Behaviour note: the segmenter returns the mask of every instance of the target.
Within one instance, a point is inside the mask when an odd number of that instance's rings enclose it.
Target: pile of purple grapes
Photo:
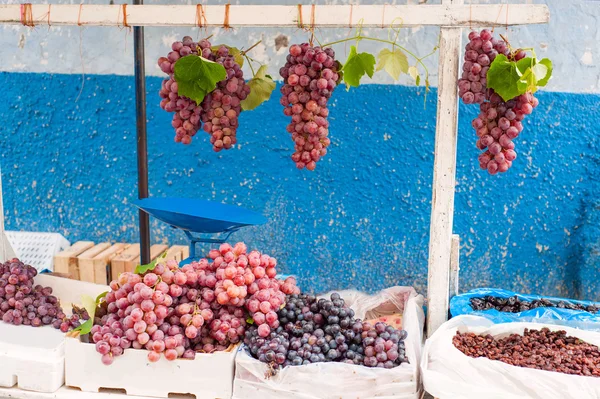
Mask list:
[[[247,328],[244,341],[253,357],[274,367],[296,366],[324,362],[339,362],[370,367],[392,368],[408,362],[404,341],[407,336],[407,331],[399,330],[380,322],[373,325],[355,318],[354,311],[348,307],[338,293],[333,293],[329,299],[317,299],[314,295],[287,295],[285,306],[277,312],[280,325],[266,337],[260,337],[255,326]]]
[[[65,332],[77,327],[85,320],[90,319],[86,310],[73,307],[72,317],[67,317],[61,308],[58,298],[52,294],[52,288],[34,284],[34,277],[38,274],[36,269],[14,258],[0,265],[0,316],[3,321],[15,325],[29,325],[35,327],[40,327],[46,325],[51,325],[55,328]]]

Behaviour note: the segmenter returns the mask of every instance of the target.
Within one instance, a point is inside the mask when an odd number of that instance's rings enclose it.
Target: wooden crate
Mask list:
[[[93,253],[90,252],[97,247],[97,246],[87,251],[78,257],[80,273],[80,280],[92,282],[98,284],[107,285],[109,281],[108,272],[111,260],[125,250],[130,245],[123,243],[118,243],[106,246],[101,251]],[[84,255],[89,252],[89,256],[84,258]]]
[[[111,246],[108,242],[96,244],[96,245],[77,256],[77,261],[79,273],[79,280],[81,281],[94,282],[94,278],[93,259],[97,255]]]
[[[169,260],[174,260],[178,262],[178,263],[185,259],[189,257],[189,248],[188,246],[180,245],[173,245],[175,246],[171,246],[168,250],[166,259]]]
[[[68,248],[54,256],[54,272],[72,279],[79,279],[79,273],[77,256],[94,246],[94,243],[90,241],[79,241]]]
[[[137,244],[132,244],[126,249],[112,259],[110,263],[111,264],[110,271],[110,280],[116,280],[120,274],[124,272],[128,269],[134,269],[139,264],[140,252],[140,243],[135,243]]]

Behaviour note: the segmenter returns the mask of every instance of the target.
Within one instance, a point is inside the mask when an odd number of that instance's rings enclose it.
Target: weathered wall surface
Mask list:
[[[172,41],[190,31],[149,27],[146,31],[148,74],[148,101],[151,195],[196,197],[241,205],[264,213],[270,220],[269,225],[240,232],[233,236],[277,257],[285,272],[300,275],[303,286],[313,290],[349,287],[373,290],[393,284],[414,284],[419,291],[426,292],[428,239],[435,121],[435,89],[423,108],[423,90],[394,84],[381,74],[376,83],[351,91],[337,90],[331,104],[331,151],[313,173],[297,171],[289,158],[292,148],[277,96],[259,109],[242,114],[238,149],[214,154],[205,136],[199,136],[188,148],[173,142],[169,115],[159,109],[157,93],[161,78],[154,59],[165,52]],[[508,32],[512,43],[539,47],[538,55],[550,57],[556,62],[555,76],[517,142],[518,159],[508,174],[492,177],[478,170],[471,121],[477,108],[461,106],[455,225],[455,232],[461,235],[462,287],[499,286],[526,292],[598,298],[599,208],[598,200],[599,144],[596,125],[600,115],[598,51],[598,3],[550,1],[552,21],[548,26],[513,28]],[[136,241],[138,212],[129,203],[136,196],[135,127],[131,35],[125,30],[93,28],[37,28],[5,27],[0,38],[2,59],[0,79],[4,99],[0,104],[0,135],[6,223],[8,229],[60,232],[72,241],[81,239]],[[281,33],[291,35],[290,41],[306,39],[302,32],[244,30],[224,32],[216,31],[213,41],[248,46],[261,38],[265,42],[252,55],[270,64],[274,75],[287,50],[273,48],[274,38]],[[437,36],[434,28],[408,29],[402,40],[405,46],[425,55],[435,44]],[[184,242],[183,235],[153,221],[153,242]],[[327,42],[348,35],[348,31],[320,31]],[[435,80],[437,60],[436,54],[427,61]],[[345,59],[344,45],[338,47],[339,58]]]

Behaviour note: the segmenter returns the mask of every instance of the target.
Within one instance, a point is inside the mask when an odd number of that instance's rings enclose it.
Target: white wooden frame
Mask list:
[[[525,24],[539,24],[549,22],[549,11],[546,5],[524,4],[464,5],[462,0],[442,0],[442,5],[319,5],[315,6],[253,5],[61,5],[36,4],[32,5],[0,5],[0,24],[107,26],[131,26],[284,27],[293,27],[348,28],[360,24],[365,27],[374,27],[434,25],[441,27],[440,43],[438,96],[428,272],[428,314],[427,327],[429,336],[447,319],[451,265],[458,267],[458,238],[452,239],[455,185],[458,100],[456,81],[459,75],[462,29]]]

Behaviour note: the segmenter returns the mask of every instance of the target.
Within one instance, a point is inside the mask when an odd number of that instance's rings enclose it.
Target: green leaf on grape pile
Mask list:
[[[102,293],[97,296],[96,301],[97,305],[108,293],[108,291],[106,291]]]
[[[377,65],[376,70],[379,71],[383,69],[395,80],[399,80],[400,74],[403,73],[408,73],[409,66],[407,56],[398,48],[391,50],[384,48],[378,55],[378,61]]]
[[[357,50],[355,46],[351,46],[350,53],[346,62],[343,67],[344,74],[343,79],[347,86],[348,91],[351,85],[353,87],[358,87],[360,83],[360,80],[365,74],[372,78],[374,72],[376,60],[374,56],[365,52],[361,53],[357,53]]]
[[[266,74],[267,66],[265,64],[259,68],[254,77],[247,83],[250,87],[250,94],[241,102],[242,110],[252,110],[256,108],[261,104],[269,99],[276,86],[276,84],[270,76]]]
[[[98,299],[95,300],[91,297],[87,295],[82,295],[81,300],[82,305],[89,315],[89,319],[77,327],[72,330],[74,331],[78,331],[81,335],[85,335],[90,333],[91,329],[92,329],[94,320],[96,307],[98,302]]]
[[[254,324],[254,319],[250,316],[248,316],[246,320],[246,323],[252,325]]]
[[[242,52],[238,48],[230,46],[222,44],[224,45],[215,45],[211,47],[211,52],[216,53],[221,46],[225,47],[229,50],[230,56],[231,54],[234,58],[235,62],[241,67],[242,67],[244,62],[244,58]]]
[[[227,75],[225,68],[220,64],[208,60],[196,55],[188,55],[177,60],[175,64],[174,78],[178,85],[178,94],[189,98],[193,100],[199,105],[207,94],[211,92],[215,89],[218,82],[226,79]]]
[[[507,101],[524,93],[520,90],[518,81],[520,81],[522,74],[517,67],[517,63],[510,61],[507,57],[502,54],[498,54],[492,63],[487,73],[487,87],[492,88],[497,94],[501,96],[504,101]]]
[[[166,261],[167,254],[167,250],[158,257],[152,261],[148,264],[144,265],[138,265],[136,268],[134,272],[141,275],[149,271],[154,269],[158,263],[161,263]]]

